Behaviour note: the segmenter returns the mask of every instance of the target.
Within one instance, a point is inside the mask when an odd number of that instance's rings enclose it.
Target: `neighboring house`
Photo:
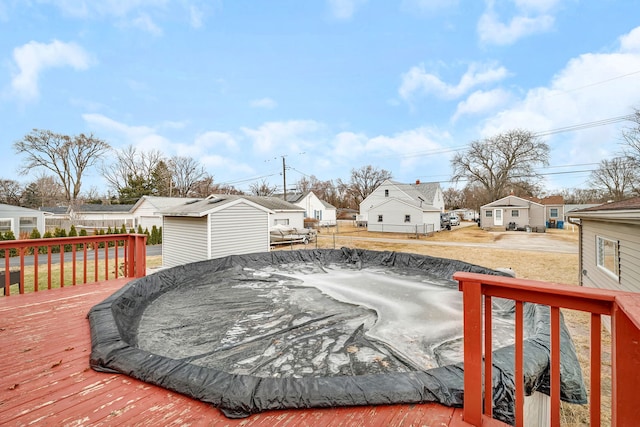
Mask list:
[[[140,198],[133,206],[130,211],[133,217],[133,221],[134,228],[141,226],[143,230],[147,229],[151,231],[153,226],[160,228],[162,225],[162,217],[160,211],[189,202],[200,199],[194,198],[164,197],[149,196],[145,195]]]
[[[358,214],[358,211],[354,209],[346,208],[340,208],[338,209],[337,210],[337,219],[340,220],[355,220]]]
[[[607,203],[593,207],[572,211],[571,215],[572,221],[579,225],[579,268],[580,285],[595,288],[640,292],[640,196],[623,201]]]
[[[60,228],[69,229],[72,224],[78,229],[86,229],[90,231],[99,229],[120,228],[124,225],[128,231],[134,226],[134,219],[130,210],[135,205],[112,205],[87,204],[78,206],[58,207],[51,208],[47,207],[43,207],[39,210],[52,214],[47,216],[46,229]]]
[[[287,193],[286,201],[295,205],[305,210],[304,218],[312,218],[318,220],[318,226],[331,226],[336,225],[337,210],[334,206],[318,198],[313,191],[308,191],[304,193]],[[283,198],[283,195],[279,195],[278,198]]]
[[[564,222],[565,212],[565,208],[563,196],[558,195],[554,196],[550,196],[542,198],[527,198],[530,200],[545,206],[545,224],[547,228],[558,228],[558,226]]]
[[[521,229],[528,227],[544,230],[546,224],[545,213],[545,206],[539,203],[512,195],[510,195],[485,205],[480,208],[480,226],[484,228],[493,228],[498,227],[503,228],[507,228],[511,225]]]
[[[0,233],[4,234],[9,231],[13,232],[15,238],[19,239],[21,235],[30,234],[34,229],[38,229],[42,236],[45,232],[45,213],[41,211],[22,207],[4,204],[0,204]]]
[[[283,200],[277,197],[257,196],[239,196],[245,199],[264,207],[272,212],[269,222],[270,227],[276,225],[282,225],[300,229],[304,228],[304,218],[305,210],[298,206]],[[220,197],[225,197],[222,195],[214,195]]]
[[[232,195],[213,195],[206,198],[177,205],[162,211],[163,223],[162,227],[163,241],[163,266],[168,267],[231,255],[270,251],[270,218],[275,212],[250,200],[251,197]]]
[[[571,222],[572,213],[575,211],[593,207],[602,205],[600,204],[602,203],[592,203],[588,204],[565,204],[564,207],[564,219],[565,223],[570,222]]]
[[[461,220],[466,221],[475,221],[478,215],[476,211],[472,209],[471,209],[459,208],[461,209],[457,209],[450,211],[457,214]]]
[[[440,213],[444,211],[444,199],[439,183],[422,183],[418,181],[414,184],[399,183],[391,180],[385,180],[381,185],[374,189],[372,193],[360,203],[360,212],[356,219],[359,224],[366,224],[369,231],[373,231],[423,233],[440,230]]]

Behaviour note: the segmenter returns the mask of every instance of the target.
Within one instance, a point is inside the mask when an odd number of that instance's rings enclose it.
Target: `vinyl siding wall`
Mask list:
[[[406,204],[393,201],[390,201],[370,210],[369,217],[367,225],[368,231],[379,232],[415,233],[417,225],[419,233],[426,233],[424,224],[431,224],[432,226],[429,231],[435,231],[439,230],[440,220],[440,212],[423,212],[423,210]],[[383,215],[383,222],[378,222],[378,215]],[[410,215],[410,222],[405,222],[405,215]]]
[[[586,272],[581,272],[581,282],[583,286],[605,289],[613,289],[636,292],[640,292],[640,226],[627,224],[603,222],[583,219],[581,242],[581,266]],[[597,266],[597,255],[596,240],[597,236],[620,242],[619,243],[620,278],[619,284],[617,280]]]
[[[163,266],[169,267],[207,259],[207,217],[198,218],[182,217],[171,217],[165,216],[163,223]]]
[[[150,232],[154,224],[158,228],[162,226],[162,219],[161,215],[157,214],[158,209],[145,199],[140,205],[133,213],[135,221],[135,226],[140,225],[143,229],[148,228]]]
[[[269,226],[269,213],[246,204],[241,203],[211,214],[211,258],[217,258],[226,256],[269,251],[270,247]]]

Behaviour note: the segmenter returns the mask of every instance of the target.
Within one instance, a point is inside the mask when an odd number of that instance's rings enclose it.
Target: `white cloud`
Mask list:
[[[333,17],[340,20],[347,20],[351,18],[355,12],[358,7],[366,2],[368,0],[327,0],[330,11]]]
[[[484,136],[492,135],[511,128],[520,127],[536,132],[541,132],[590,123],[595,125],[585,129],[551,135],[545,137],[551,147],[555,163],[560,164],[597,163],[604,158],[612,157],[620,148],[620,129],[629,123],[599,125],[595,122],[631,114],[640,104],[640,92],[639,75],[631,72],[640,71],[640,51],[631,49],[639,33],[637,28],[620,38],[620,50],[608,53],[587,53],[571,59],[561,71],[557,73],[546,87],[540,87],[529,90],[523,98],[511,108],[500,112],[486,121],[482,130]]]
[[[640,26],[631,31],[627,34],[620,37],[620,51],[627,53],[640,53]]]
[[[283,122],[266,122],[257,129],[242,128],[242,132],[253,140],[253,149],[261,153],[267,153],[276,155],[287,154],[290,152],[295,152],[304,151],[305,147],[311,144],[318,138],[317,134],[323,127],[319,122],[308,120],[294,120]],[[280,150],[283,152],[274,152],[274,150]]]
[[[452,119],[455,122],[460,117],[464,115],[482,114],[490,112],[508,103],[512,97],[511,93],[501,88],[488,91],[478,91],[474,92],[465,100],[459,103]]]
[[[170,154],[174,152],[173,145],[169,139],[159,134],[156,129],[146,126],[131,126],[114,120],[101,114],[83,114],[82,116],[86,123],[93,129],[98,129],[110,134],[110,138],[106,138],[111,142],[116,141],[111,145],[120,146],[132,145],[137,148],[144,151],[158,150],[166,154]]]
[[[38,82],[41,73],[49,68],[70,67],[77,70],[84,70],[90,67],[93,62],[90,55],[79,45],[73,42],[67,43],[55,40],[48,44],[32,41],[22,46],[15,48],[13,52],[13,58],[18,69],[12,79],[11,86],[14,93],[20,98],[27,101],[36,99],[39,95]]]
[[[201,9],[194,5],[190,5],[189,8],[190,23],[192,27],[197,29],[202,27],[204,14],[202,10]]]
[[[345,165],[352,165],[364,158],[387,160],[391,157],[400,158],[400,168],[406,173],[421,163],[424,165],[424,158],[418,154],[442,149],[442,143],[449,140],[449,136],[446,132],[442,132],[426,127],[420,127],[388,136],[384,135],[369,137],[362,133],[342,132],[334,137],[332,143],[331,158],[334,163],[338,162]],[[441,157],[438,161],[442,161]]]
[[[485,11],[479,20],[477,27],[481,42],[489,44],[502,45],[510,45],[522,38],[533,34],[546,32],[553,28],[555,21],[554,16],[549,13],[560,2],[557,0],[548,0],[544,1],[528,0],[514,0],[515,10],[514,14],[508,22],[502,22],[495,9],[493,0],[489,0]]]
[[[149,33],[155,36],[161,36],[163,32],[161,28],[157,26],[151,17],[147,14],[142,13],[138,16],[130,21],[130,25],[135,28],[137,28]]]
[[[501,81],[509,75],[507,69],[496,64],[487,64],[471,63],[467,70],[458,83],[454,85],[448,84],[443,81],[437,76],[426,71],[424,65],[415,66],[402,76],[402,82],[399,90],[399,94],[404,100],[408,100],[416,94],[428,94],[432,93],[441,98],[446,99],[454,99],[460,97],[475,87],[481,85]]]
[[[258,99],[255,99],[250,101],[250,106],[253,108],[274,109],[277,106],[277,102],[274,100],[270,98],[262,98]]]

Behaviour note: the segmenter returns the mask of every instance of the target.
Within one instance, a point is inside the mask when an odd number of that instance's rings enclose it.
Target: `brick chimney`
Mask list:
[[[418,179],[416,179],[415,184],[418,185],[420,184],[420,180]]]

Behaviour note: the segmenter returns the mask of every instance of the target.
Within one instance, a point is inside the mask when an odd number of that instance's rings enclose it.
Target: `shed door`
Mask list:
[[[503,226],[503,209],[495,209],[494,212],[494,225],[497,226]]]

